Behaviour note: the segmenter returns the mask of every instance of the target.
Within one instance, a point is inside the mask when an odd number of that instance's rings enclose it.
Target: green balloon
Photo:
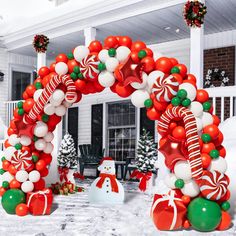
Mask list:
[[[83,78],[84,78],[82,73],[79,73],[78,76],[78,78],[82,79]]]
[[[202,134],[201,138],[204,143],[209,143],[211,140],[211,136],[210,135],[205,133],[206,134]]]
[[[23,108],[23,102],[21,101],[17,103],[17,106],[19,109]]]
[[[17,150],[20,150],[22,148],[22,144],[18,143],[14,146]]]
[[[74,72],[73,71],[70,75],[70,77],[74,80],[78,79],[77,78],[77,74]]]
[[[3,161],[7,159],[3,156],[1,159],[1,161]]]
[[[222,210],[227,211],[230,209],[230,203],[227,201],[226,201],[222,203],[221,206]]]
[[[71,59],[69,60],[74,59],[73,53],[71,52],[67,54],[68,59]]]
[[[7,181],[3,181],[2,183],[2,187],[6,189],[9,188],[9,182]]]
[[[21,117],[24,113],[24,110],[25,109],[21,108],[18,110],[18,113]]]
[[[149,108],[152,107],[153,103],[151,99],[146,99],[144,103],[145,107]]]
[[[187,91],[185,89],[181,89],[177,92],[177,96],[181,99],[185,99],[187,96]]]
[[[181,101],[178,97],[173,97],[175,98],[172,98],[171,102],[173,106],[176,106],[180,105]]]
[[[2,205],[5,211],[9,214],[15,214],[15,210],[18,204],[26,202],[25,195],[21,190],[17,189],[9,189],[11,190],[7,190],[2,197]]]
[[[41,82],[37,82],[35,83],[35,87],[38,91],[38,89],[42,89],[42,83]]]
[[[42,121],[44,122],[48,122],[49,118],[49,115],[45,114],[43,114],[42,117]]]
[[[35,164],[38,160],[39,159],[38,156],[34,155],[32,155],[32,159]]]
[[[219,156],[219,151],[215,149],[214,149],[210,151],[210,157],[213,159],[217,159]]]
[[[3,175],[6,171],[5,170],[1,168],[0,171],[0,175]]]
[[[188,206],[188,210],[187,217],[191,224],[193,228],[199,231],[208,232],[213,230],[218,226],[221,221],[222,215],[220,206],[215,202],[202,198],[195,198]]]
[[[147,54],[145,50],[140,50],[138,53],[138,57],[141,59],[147,56]]]
[[[116,49],[114,48],[110,48],[108,51],[109,56],[111,57],[115,57],[116,53]]]
[[[180,73],[180,69],[177,67],[173,67],[171,70],[172,75],[174,73]]]
[[[105,63],[100,62],[98,65],[98,70],[101,71],[105,70],[106,68]]]
[[[175,187],[179,189],[182,189],[184,187],[184,183],[185,184],[183,179],[177,179],[175,182]]]
[[[190,106],[191,102],[192,101],[188,98],[187,98],[183,100],[182,103],[183,106],[186,107]]]
[[[203,105],[203,110],[205,111],[209,111],[211,107],[211,103],[209,102],[204,102]]]
[[[73,72],[77,74],[80,73],[80,67],[78,66],[76,66],[73,68]]]

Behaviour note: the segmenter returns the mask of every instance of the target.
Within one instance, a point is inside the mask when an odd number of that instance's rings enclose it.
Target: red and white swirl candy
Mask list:
[[[98,67],[99,61],[95,55],[87,55],[80,63],[80,70],[84,77],[85,78],[89,79],[93,79],[97,76],[99,72]]]
[[[157,78],[153,85],[152,91],[155,95],[157,100],[161,102],[168,102],[177,94],[179,85],[178,81],[171,75],[168,76],[168,77],[164,75]]]
[[[208,199],[211,200],[218,200],[222,198],[226,193],[227,191],[228,181],[225,175],[224,174],[217,171],[206,171],[202,177],[202,180],[200,186],[200,190],[203,196]]]
[[[16,150],[18,151],[15,151],[13,155],[11,160],[11,164],[18,170],[28,170],[32,165],[33,164],[32,157],[27,151],[23,152],[20,150]]]

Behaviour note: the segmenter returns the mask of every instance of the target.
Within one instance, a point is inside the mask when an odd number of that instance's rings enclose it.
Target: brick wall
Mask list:
[[[208,69],[218,68],[225,71],[229,79],[229,86],[235,85],[235,46],[231,46],[229,47],[224,47],[220,48],[210,49],[204,51],[204,85],[205,83],[205,79]],[[224,115],[225,119],[229,117],[229,98],[225,98],[225,113]],[[220,99],[216,99],[216,113],[220,118],[220,112],[221,108]],[[221,81],[212,81],[212,84],[217,87],[221,85]]]

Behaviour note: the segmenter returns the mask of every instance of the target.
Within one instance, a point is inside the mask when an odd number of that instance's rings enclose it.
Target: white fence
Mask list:
[[[6,123],[7,127],[9,126],[10,122],[10,121],[13,117],[13,114],[14,110],[17,106],[17,103],[20,101],[9,101],[7,102],[6,103]]]

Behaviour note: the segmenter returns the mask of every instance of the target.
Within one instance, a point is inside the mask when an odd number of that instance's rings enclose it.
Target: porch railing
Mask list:
[[[18,101],[7,101],[6,104],[6,123],[7,127],[9,126],[10,122],[10,121],[13,117],[13,114],[14,110],[17,106],[17,104],[20,100]]]

